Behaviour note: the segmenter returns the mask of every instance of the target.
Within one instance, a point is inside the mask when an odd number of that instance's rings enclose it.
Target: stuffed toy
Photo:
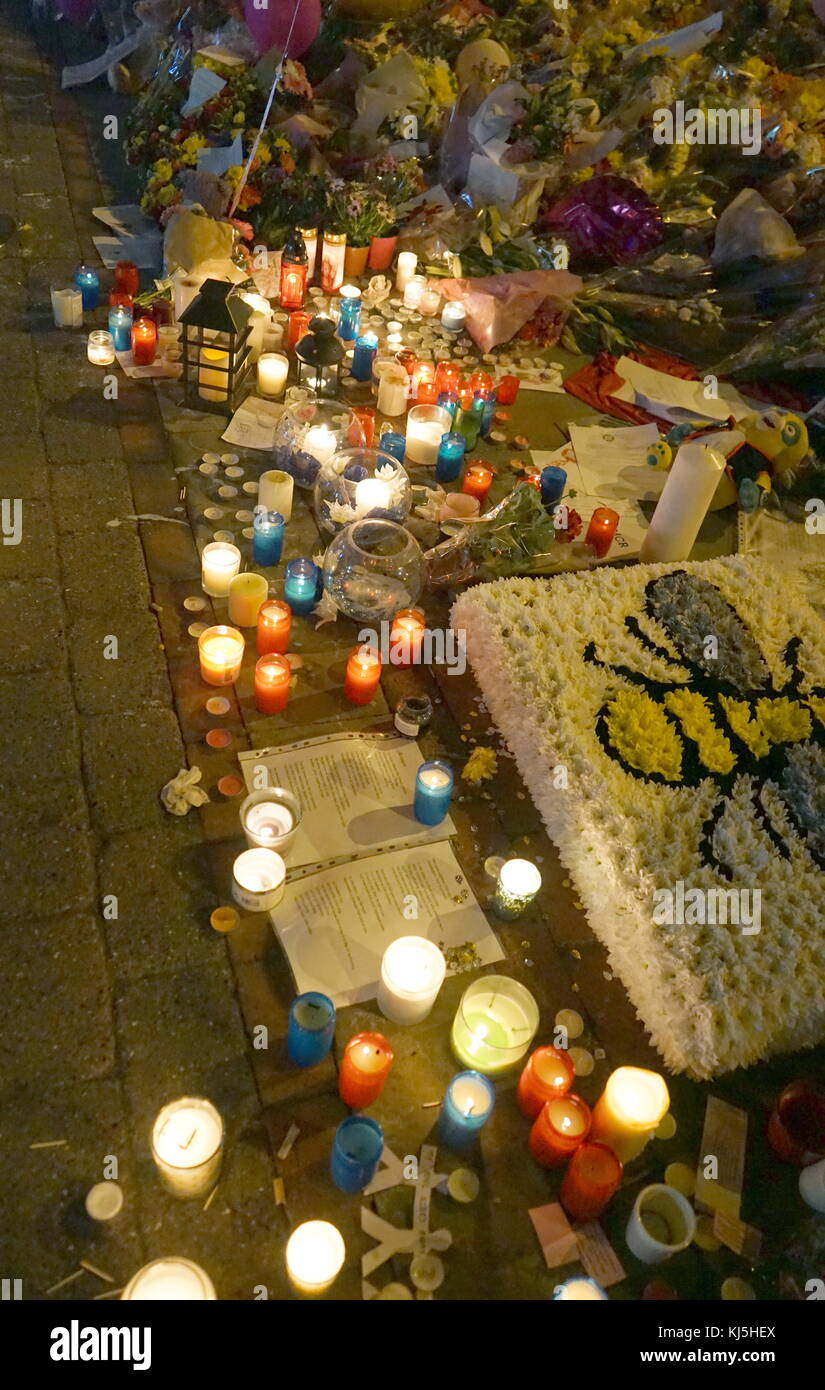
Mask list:
[[[689,425],[677,425],[647,451],[646,461],[652,468],[668,470],[678,448],[685,439],[700,439],[709,446],[718,449],[726,456],[728,463],[710,505],[711,512],[738,503],[746,513],[755,511],[775,484],[788,487],[793,480],[795,468],[809,455],[809,441],[806,423],[795,415],[772,408],[764,412],[747,415],[736,421],[731,417],[726,426],[712,425],[697,430]]]

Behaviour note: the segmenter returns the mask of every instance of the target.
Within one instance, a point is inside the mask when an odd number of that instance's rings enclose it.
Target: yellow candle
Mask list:
[[[249,572],[235,575],[229,586],[229,600],[228,613],[230,621],[240,627],[250,628],[257,625],[259,610],[268,597],[268,582],[264,576]]]
[[[227,399],[229,360],[229,353],[225,350],[209,348],[202,348],[200,353],[201,365],[199,369],[199,394],[202,399],[213,401],[223,401]]]
[[[201,677],[207,683],[213,685],[224,685],[233,683],[239,675],[244,651],[244,640],[242,634],[235,629],[224,625],[217,625],[209,628],[199,636],[198,642]]]
[[[659,1074],[635,1067],[620,1067],[612,1073],[594,1110],[590,1137],[591,1141],[603,1143],[612,1149],[623,1165],[640,1153],[657,1128],[669,1108],[670,1098],[666,1083]]]

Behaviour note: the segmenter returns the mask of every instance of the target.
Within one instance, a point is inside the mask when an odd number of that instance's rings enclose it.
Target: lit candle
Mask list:
[[[92,364],[107,366],[115,362],[115,356],[114,345],[112,335],[104,330],[93,330],[88,337],[87,352],[88,359]]]
[[[310,1221],[299,1226],[290,1237],[286,1247],[285,1256],[287,1271],[291,1282],[298,1291],[308,1296],[319,1296],[331,1287],[343,1266],[346,1252],[344,1241],[336,1226],[324,1221]]]
[[[426,629],[426,619],[424,613],[419,610],[408,608],[399,611],[393,616],[390,634],[390,663],[396,666],[408,666],[420,660],[423,639]]]
[[[612,1148],[622,1164],[626,1164],[638,1155],[655,1132],[667,1112],[670,1101],[667,1085],[661,1075],[648,1070],[632,1067],[620,1067],[612,1073],[593,1112],[592,1139]]]
[[[446,390],[438,391],[437,402],[438,406],[443,408],[449,413],[451,422],[450,428],[452,429],[459,413],[459,398],[457,392]],[[434,384],[433,389],[436,389]]]
[[[497,384],[495,388],[496,400],[499,405],[510,405],[514,404],[518,394],[520,383],[520,379],[513,375],[505,375]]]
[[[447,361],[439,361],[436,365],[434,383],[439,392],[447,391],[457,393],[461,377],[461,369],[458,364]]]
[[[337,330],[337,334],[343,342],[353,342],[358,336],[361,312],[361,291],[355,285],[344,285],[341,289],[341,302]]]
[[[264,788],[251,792],[240,807],[240,821],[249,848],[265,848],[274,850],[283,857],[294,838],[302,817],[300,804],[297,798],[285,788]]]
[[[426,317],[433,317],[437,314],[441,301],[441,296],[438,290],[433,287],[428,286],[424,290],[421,296],[418,307],[421,314]]]
[[[575,1221],[586,1222],[599,1217],[617,1191],[622,1178],[622,1166],[612,1149],[602,1143],[588,1141],[581,1144],[572,1155],[564,1174],[559,1194],[559,1200],[566,1213]]]
[[[346,252],[346,235],[329,232],[324,232],[322,247],[321,286],[323,290],[330,294],[336,292],[343,283]]]
[[[820,1213],[825,1214],[825,1158],[808,1165],[801,1170],[799,1177],[799,1192],[804,1202],[811,1208]]]
[[[494,391],[490,390],[474,393],[474,410],[478,410],[479,434],[484,438],[488,437],[493,427],[496,402]]]
[[[248,321],[249,335],[247,339],[247,345],[250,355],[250,360],[254,362],[258,360],[263,350],[265,337],[271,326],[271,310],[269,302],[264,296],[252,292],[242,291],[240,297],[244,303],[248,304],[253,311]]]
[[[442,434],[437,456],[435,474],[435,480],[440,483],[452,482],[458,477],[464,462],[466,442],[462,434],[451,431]]]
[[[497,883],[492,909],[501,920],[514,920],[520,916],[534,899],[541,888],[541,876],[539,870],[531,861],[517,858],[506,861],[502,866]]]
[[[554,1301],[604,1301],[609,1297],[602,1287],[592,1278],[579,1276],[568,1280],[559,1286],[554,1294]]]
[[[391,491],[389,483],[379,478],[367,478],[357,482],[354,494],[354,505],[359,517],[364,517],[373,513],[386,512],[390,505],[391,499]]]
[[[223,625],[216,625],[206,629],[198,638],[198,647],[201,678],[210,685],[220,686],[234,683],[238,678],[244,653],[244,640],[242,634],[234,628]]]
[[[591,548],[599,559],[605,558],[608,554],[620,519],[619,514],[610,508],[598,507],[593,512],[585,537],[585,544]]]
[[[159,1113],[154,1124],[151,1137],[152,1156],[164,1186],[178,1198],[191,1198],[204,1195],[214,1187],[220,1170],[223,1147],[223,1124],[220,1114],[211,1102],[205,1099],[184,1097],[165,1106]]]
[[[386,342],[387,349],[395,350],[402,346],[402,332],[403,326],[400,320],[388,320],[386,326],[387,333]]]
[[[529,1139],[529,1148],[533,1157],[541,1166],[549,1168],[563,1165],[587,1137],[591,1121],[590,1109],[582,1099],[572,1094],[556,1097],[543,1105],[533,1124]]]
[[[74,285],[80,290],[82,298],[82,306],[84,311],[92,311],[98,307],[100,291],[100,280],[96,270],[81,264],[76,271],[74,277]]]
[[[129,351],[131,344],[131,333],[133,318],[133,312],[130,306],[123,305],[115,305],[109,308],[108,317],[108,329],[112,336],[115,351]]]
[[[281,558],[284,536],[284,518],[279,512],[268,510],[259,503],[254,509],[253,520],[253,563],[264,567],[277,565]]]
[[[189,1260],[178,1257],[167,1257],[150,1262],[134,1275],[121,1294],[121,1301],[216,1301],[217,1297],[211,1279],[201,1267]]]
[[[464,1065],[489,1075],[497,1075],[505,1072],[518,1063],[528,1050],[538,1027],[539,1014],[535,999],[524,986],[511,978],[493,975],[484,977],[474,982],[464,992],[453,1023],[451,1042],[454,1053]]]
[[[286,523],[291,519],[294,487],[294,480],[290,474],[282,470],[266,470],[259,479],[258,503],[269,511],[279,512]]]
[[[281,395],[285,389],[289,368],[289,362],[287,357],[281,353],[267,351],[260,354],[257,364],[257,389],[262,396],[277,397]]]
[[[55,326],[62,328],[83,326],[83,303],[81,290],[72,287],[60,288],[55,286],[51,290],[51,301]]]
[[[398,938],[387,947],[382,958],[376,1004],[386,1018],[400,1024],[411,1024],[423,1021],[430,1012],[443,982],[446,966],[444,955],[435,943],[417,935]]]
[[[575,1076],[575,1070],[567,1052],[552,1046],[544,1046],[535,1050],[527,1061],[519,1079],[516,1095],[517,1103],[521,1112],[526,1118],[535,1119],[540,1113],[544,1105],[555,1098],[568,1092]]]
[[[452,769],[444,761],[434,760],[423,763],[419,768],[416,775],[414,802],[414,817],[422,824],[432,826],[440,824],[448,814],[454,785],[454,775]]]
[[[334,1039],[336,1012],[333,1002],[324,994],[312,991],[296,996],[290,1007],[288,1020],[287,1049],[289,1058],[296,1066],[307,1067],[317,1065],[329,1054]]]
[[[462,491],[471,496],[476,497],[481,505],[485,502],[493,480],[493,471],[485,465],[477,462],[469,466],[465,472],[462,484]]]
[[[308,454],[321,466],[329,460],[337,450],[338,442],[335,432],[324,424],[309,427],[306,433],[302,447],[304,452]]]
[[[378,343],[378,337],[372,332],[367,332],[356,338],[350,371],[353,378],[359,381],[369,381],[371,377],[373,364],[377,353]]]
[[[768,1142],[776,1155],[784,1161],[803,1167],[825,1157],[825,1091],[820,1087],[803,1080],[796,1080],[783,1089],[769,1118],[767,1129]]]
[[[228,602],[228,615],[230,622],[239,627],[256,627],[260,608],[268,596],[268,584],[266,578],[256,573],[250,572],[236,575],[230,583]]]
[[[403,414],[406,409],[409,390],[409,378],[405,370],[395,362],[384,366],[380,374],[378,391],[377,408],[380,413],[389,416],[397,416]]]
[[[235,860],[233,865],[232,896],[237,905],[250,912],[266,912],[272,910],[280,901],[283,895],[285,880],[285,866],[283,858],[277,853],[267,848],[255,848],[243,851]]]
[[[565,469],[553,465],[549,465],[542,469],[540,476],[539,485],[542,504],[547,508],[558,502],[564,493],[567,482],[567,473]]]
[[[382,1091],[393,1062],[393,1051],[386,1039],[379,1033],[361,1033],[353,1036],[346,1045],[339,1070],[339,1093],[343,1102],[354,1109],[362,1109],[372,1103]]]
[[[227,400],[230,361],[229,352],[223,349],[201,348],[200,352],[199,383],[199,396],[203,399],[216,402]]]
[[[412,398],[418,399],[421,386],[430,386],[434,385],[435,369],[434,363],[427,361],[417,361],[412,374],[410,392]]]
[[[463,305],[456,301],[446,301],[443,307],[441,315],[441,326],[450,332],[459,333],[464,328],[466,321],[466,312]]]
[[[414,252],[404,251],[399,253],[397,261],[396,280],[396,289],[400,292],[404,292],[411,278],[415,275],[418,257]]]
[[[265,714],[274,714],[282,712],[286,707],[288,702],[291,676],[291,667],[287,657],[276,653],[271,653],[258,658],[255,669],[254,685],[255,705],[257,710]]]
[[[284,598],[291,608],[293,613],[303,617],[310,613],[318,601],[316,596],[321,570],[311,559],[301,558],[292,560],[286,564],[284,578]]]
[[[490,1081],[477,1071],[465,1071],[453,1077],[446,1091],[439,1117],[438,1127],[440,1140],[447,1147],[454,1150],[461,1150],[471,1144],[491,1116],[495,1102],[495,1093]]]
[[[224,598],[228,596],[231,583],[239,571],[242,557],[239,549],[229,542],[212,542],[205,546],[202,555],[202,590],[212,597]]]
[[[418,309],[427,284],[426,277],[420,274],[413,274],[408,280],[404,288],[403,301],[405,308]]]
[[[449,412],[439,405],[416,405],[409,411],[406,434],[406,458],[410,463],[434,466],[437,462],[439,451],[444,434],[450,432],[451,420]]]
[[[691,1244],[696,1231],[696,1218],[691,1204],[681,1192],[662,1183],[647,1185],[639,1192],[627,1223],[625,1237],[629,1250],[642,1262],[649,1265],[662,1263]]]
[[[403,349],[395,354],[395,361],[402,366],[412,381],[418,361],[416,352],[412,349]]]
[[[142,317],[133,322],[131,332],[131,348],[133,361],[136,366],[144,366],[151,365],[155,360],[157,348],[157,326],[152,318]]]
[[[673,462],[640,549],[639,558],[641,562],[680,561],[688,558],[727,462],[723,454],[698,442],[682,444]]]
[[[292,619],[292,613],[289,605],[281,600],[270,599],[261,605],[258,615],[256,638],[257,651],[260,656],[272,653],[285,653],[288,648]]]
[[[292,351],[309,330],[309,324],[313,315],[303,310],[297,310],[289,314],[287,337],[287,350]]]
[[[330,1173],[333,1181],[340,1191],[350,1194],[361,1192],[372,1181],[378,1166],[384,1146],[383,1132],[379,1124],[372,1118],[356,1114],[348,1116],[338,1127],[334,1135],[330,1159]]]
[[[353,649],[348,658],[343,692],[346,699],[352,704],[363,705],[370,703],[377,691],[380,679],[382,664],[380,654],[367,645]]]

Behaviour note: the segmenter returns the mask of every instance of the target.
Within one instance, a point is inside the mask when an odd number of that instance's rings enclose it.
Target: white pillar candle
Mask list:
[[[688,558],[726,465],[726,459],[721,453],[696,442],[683,444],[678,450],[640,549],[639,560],[643,562],[681,561]]]
[[[404,251],[398,254],[396,276],[396,289],[403,293],[410,280],[416,272],[418,258],[415,252]]]
[[[377,996],[378,1007],[386,1018],[398,1023],[409,1024],[420,1022],[430,1013],[444,978],[446,967],[445,958],[436,944],[422,937],[408,936],[399,938],[388,946],[382,958]]]
[[[190,1097],[184,1097],[165,1106],[155,1119],[151,1139],[152,1155],[164,1186],[177,1197],[190,1198],[203,1195],[214,1187],[222,1162],[223,1123],[219,1112],[208,1100]]]
[[[268,511],[277,511],[287,523],[291,519],[294,485],[294,481],[291,475],[281,470],[268,470],[261,475],[259,482],[258,503]]]
[[[422,405],[413,407],[410,411],[407,422],[405,460],[415,464],[432,466],[436,464],[442,436],[451,430],[452,423],[449,411],[439,406]]]
[[[369,478],[361,481],[356,484],[354,496],[354,504],[359,516],[365,516],[373,510],[385,510],[389,508],[391,500],[391,490],[389,484],[381,479],[375,478]]]
[[[303,451],[315,459],[322,465],[330,460],[337,450],[338,441],[335,432],[326,425],[311,426],[307,431],[302,446]]]
[[[199,292],[205,276],[181,276],[175,275],[174,280],[174,316],[176,320],[180,320],[182,314]]]
[[[212,597],[224,598],[228,596],[231,583],[239,571],[241,562],[241,551],[229,542],[213,542],[204,547],[202,554],[202,590]]]
[[[466,320],[466,312],[463,305],[456,301],[447,301],[444,306],[441,315],[441,326],[451,332],[459,332],[464,328]]]
[[[121,1301],[216,1301],[217,1297],[211,1280],[202,1268],[189,1260],[178,1257],[169,1257],[151,1262],[136,1273],[129,1282],[121,1295]]]
[[[280,901],[283,895],[285,879],[285,865],[281,856],[270,849],[257,848],[246,850],[235,859],[233,866],[232,896],[235,902],[249,912],[264,912],[272,910]]]
[[[223,401],[227,399],[228,391],[228,373],[230,362],[230,353],[222,348],[201,348],[198,381],[198,393],[201,398],[210,401]]]
[[[259,356],[257,364],[257,388],[259,393],[265,396],[274,397],[280,396],[285,389],[289,368],[289,359],[281,353],[266,351]]]
[[[276,352],[284,347],[285,329],[284,324],[276,320],[272,320],[269,325],[263,336],[262,351],[266,353]]]
[[[405,308],[418,309],[420,306],[422,297],[426,289],[427,282],[425,275],[414,274],[408,281],[405,287],[403,301]]]
[[[310,1221],[299,1226],[288,1239],[285,1255],[288,1275],[294,1287],[304,1294],[317,1295],[326,1291],[333,1283],[342,1268],[346,1253],[345,1243],[338,1229],[330,1223],[323,1221]]]
[[[60,327],[81,327],[83,322],[82,292],[72,287],[51,289],[51,300],[55,326]]]
[[[229,590],[229,603],[228,614],[230,622],[242,628],[256,627],[259,610],[268,597],[268,582],[265,577],[253,572],[248,572],[243,574],[237,574],[231,582]]]
[[[403,414],[406,409],[409,389],[409,378],[403,367],[394,364],[382,370],[379,381],[377,408],[381,414],[389,416],[397,416]]]
[[[693,1239],[696,1224],[694,1211],[686,1197],[675,1189],[662,1184],[653,1184],[645,1187],[638,1195],[626,1227],[626,1242],[632,1253],[642,1262],[649,1265],[661,1263],[688,1246]]]
[[[799,1192],[806,1204],[817,1212],[825,1214],[825,1158],[802,1169],[799,1176]]]
[[[262,295],[251,292],[242,292],[241,298],[254,309],[248,324],[250,332],[248,343],[252,361],[257,361],[263,349],[264,338],[271,325],[272,319],[272,312],[268,300]]]

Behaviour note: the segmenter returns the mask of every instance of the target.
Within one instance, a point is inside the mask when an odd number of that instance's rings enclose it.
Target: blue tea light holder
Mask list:
[[[345,1193],[356,1194],[368,1186],[375,1174],[384,1148],[384,1138],[382,1128],[375,1120],[360,1114],[352,1114],[340,1124],[334,1136],[330,1161],[331,1177],[336,1186]]]
[[[277,565],[280,560],[283,546],[285,523],[283,515],[276,511],[269,511],[260,504],[254,508],[253,521],[253,562],[257,565],[264,567]]]
[[[359,381],[370,381],[372,376],[372,370],[378,347],[378,337],[373,333],[369,332],[356,338],[350,371],[353,378]]]
[[[547,465],[540,474],[540,492],[542,504],[547,508],[558,502],[563,495],[567,482],[567,472],[562,468],[552,465]]]
[[[487,1077],[478,1072],[469,1070],[458,1074],[451,1080],[444,1097],[438,1123],[439,1136],[442,1143],[453,1150],[460,1150],[472,1144],[491,1116],[495,1103],[495,1091]]]
[[[294,999],[289,1011],[287,1039],[288,1058],[297,1066],[308,1067],[319,1064],[330,1052],[335,1032],[336,1011],[333,1002],[324,994],[314,991],[301,994]]]
[[[458,478],[464,463],[466,448],[466,441],[463,435],[457,432],[449,432],[442,435],[436,462],[435,475],[435,480],[440,483],[451,482]]]
[[[108,329],[112,337],[114,347],[116,351],[129,351],[131,347],[131,332],[133,320],[133,311],[130,305],[114,305],[109,308],[108,317]]]
[[[311,559],[300,558],[289,561],[285,568],[283,592],[284,599],[290,606],[294,614],[305,616],[311,612],[318,600],[319,586],[323,586],[323,572]]]
[[[343,286],[340,292],[342,297],[337,328],[337,336],[344,342],[348,343],[357,340],[359,330],[361,313],[361,291],[353,286]]]
[[[414,816],[422,825],[433,826],[440,824],[448,814],[454,785],[454,775],[451,767],[443,760],[433,760],[423,763],[419,768],[416,775],[414,802]]]
[[[77,269],[74,276],[74,284],[81,291],[82,299],[82,305],[84,312],[95,310],[99,306],[100,292],[100,278],[94,269],[82,263]]]

